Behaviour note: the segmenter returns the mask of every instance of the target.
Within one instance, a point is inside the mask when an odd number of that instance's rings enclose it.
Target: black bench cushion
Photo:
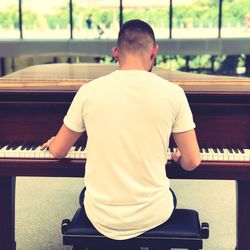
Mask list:
[[[198,214],[195,210],[185,209],[176,209],[169,220],[162,224],[134,238],[188,238],[201,239],[200,230],[200,224]],[[79,208],[76,212],[68,228],[64,235],[65,236],[73,236],[84,237],[88,236],[106,237],[97,231],[87,217],[86,213],[83,209]]]

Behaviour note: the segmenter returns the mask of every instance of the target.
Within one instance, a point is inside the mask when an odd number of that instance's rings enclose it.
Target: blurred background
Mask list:
[[[114,63],[111,50],[115,43],[120,26],[127,20],[138,18],[148,22],[154,29],[157,41],[160,45],[160,50],[156,61],[157,65],[169,69],[189,72],[225,75],[250,76],[250,0],[145,0],[141,1],[125,0],[42,0],[0,0],[0,76],[4,75],[31,65],[49,63],[74,63],[83,62]]]

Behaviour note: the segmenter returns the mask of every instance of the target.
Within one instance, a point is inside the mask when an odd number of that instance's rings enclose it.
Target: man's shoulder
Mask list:
[[[112,73],[110,73],[106,75],[99,77],[95,79],[91,80],[83,85],[82,87],[88,89],[94,88],[98,86],[102,86],[105,82],[108,82],[112,80],[113,77],[114,79],[113,75],[113,71]]]
[[[175,91],[180,92],[178,91],[183,91],[183,89],[177,84],[168,80],[169,79],[166,79],[160,76],[155,73],[152,73],[152,74],[155,78],[157,83],[161,84],[164,87],[172,90]]]

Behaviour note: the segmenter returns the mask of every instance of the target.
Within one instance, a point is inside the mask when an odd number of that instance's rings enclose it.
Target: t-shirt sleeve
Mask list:
[[[179,90],[181,90],[179,94],[179,104],[178,102],[179,107],[177,110],[177,111],[174,123],[172,128],[172,132],[175,133],[184,132],[192,129],[195,128],[195,124],[193,120],[193,116],[191,110],[186,96],[183,90],[181,89]]]
[[[82,86],[75,96],[71,104],[63,121],[66,126],[70,129],[76,132],[82,132],[86,130],[85,125],[82,114],[84,102],[84,89]]]

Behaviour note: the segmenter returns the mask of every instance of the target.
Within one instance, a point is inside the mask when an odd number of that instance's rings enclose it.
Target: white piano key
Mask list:
[[[86,147],[83,152],[82,150],[80,154],[80,159],[86,159],[87,158],[86,155]]]
[[[1,158],[5,158],[5,156],[6,148],[9,146],[7,145],[1,149],[0,152],[0,156]]]
[[[243,149],[244,153],[244,160],[246,161],[250,161],[250,149]]]
[[[14,150],[12,152],[12,157],[15,158],[20,158],[20,156],[21,146],[18,147]]]
[[[227,152],[227,149],[225,148],[221,149],[224,151],[223,155],[223,159],[224,161],[228,161],[229,160],[229,156]]]
[[[36,149],[32,150],[33,152],[33,157],[36,158],[45,158],[43,157],[42,157],[44,153],[43,154],[43,149],[42,151],[40,146],[39,145]]]
[[[167,153],[167,160],[171,160],[172,158],[172,151],[171,153],[170,148],[168,148]]]
[[[208,152],[209,151],[207,155],[208,160],[212,161],[213,159],[214,161],[213,156],[214,153],[212,148],[208,148]]]
[[[206,148],[202,148],[202,160],[207,161],[208,159],[208,152],[204,149]]]
[[[245,159],[245,154],[243,149],[238,149],[239,153],[239,159],[240,161],[244,161]]]
[[[224,154],[218,149],[217,148],[218,152],[218,159],[219,161],[223,161],[224,159]]]

